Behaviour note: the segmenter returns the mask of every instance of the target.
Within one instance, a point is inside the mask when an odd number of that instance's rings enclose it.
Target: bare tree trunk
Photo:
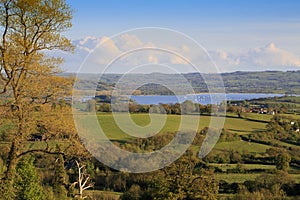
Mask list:
[[[87,196],[83,196],[83,193],[85,190],[94,186],[94,183],[92,183],[90,178],[86,172],[85,166],[80,164],[77,160],[76,162],[78,170],[78,181],[74,183],[75,185],[78,184],[79,194],[79,199],[83,199],[87,198]]]

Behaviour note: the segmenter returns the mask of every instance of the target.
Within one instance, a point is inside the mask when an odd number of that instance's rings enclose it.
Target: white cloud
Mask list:
[[[207,57],[204,52],[197,52],[192,45],[177,45],[175,41],[173,46],[169,44],[153,44],[152,41],[143,41],[135,35],[129,34],[125,34],[113,39],[106,37],[97,38],[89,36],[77,41],[72,41],[76,48],[76,49],[74,54],[63,54],[60,52],[55,52],[54,55],[63,57],[66,61],[63,67],[69,71],[76,71],[87,56],[90,54],[89,61],[90,68],[95,68],[96,65],[105,65],[125,52],[129,50],[144,48],[143,50],[125,55],[117,61],[118,66],[115,66],[126,70],[127,68],[149,63],[158,64],[176,65],[177,68],[184,72],[190,72],[189,70],[188,63],[178,55],[182,55],[186,59],[194,61],[205,68],[210,61]],[[232,53],[222,50],[218,50],[208,51],[212,59],[223,72],[229,71],[244,70],[250,71],[257,70],[273,70],[296,69],[300,67],[300,58],[293,54],[277,47],[274,42],[262,47],[250,49],[247,51],[239,53]],[[157,47],[170,50],[176,54],[160,51],[147,49],[146,47]],[[98,46],[102,48],[95,48]]]
[[[171,46],[164,47],[160,46],[158,50],[154,49],[151,49],[151,47],[156,47],[156,45],[150,42],[142,42],[138,37],[134,35],[125,34],[113,39],[104,36],[98,41],[98,45],[90,56],[88,60],[89,64],[85,64],[91,69],[93,68],[102,71],[99,68],[100,65],[105,65],[109,63],[113,60],[116,60],[110,67],[113,72],[118,71],[122,72],[130,67],[134,67],[146,64],[168,64],[185,65],[188,63],[186,61],[176,54],[182,52],[187,53],[191,50],[188,47],[183,45],[179,47],[169,47]],[[174,52],[175,54],[159,50],[160,48],[164,49],[164,48]],[[96,38],[89,38],[84,40],[84,42],[80,42],[80,44],[85,44],[89,39],[96,40]],[[137,49],[137,51],[131,52],[129,51]]]
[[[99,64],[106,64],[114,58],[118,56],[121,52],[119,48],[115,43],[115,42],[108,37],[105,36],[101,38],[99,43],[91,55],[97,62]],[[101,48],[97,48],[100,46],[101,44]]]
[[[293,54],[285,50],[281,49],[276,46],[274,42],[273,42],[263,47],[251,49],[245,52],[237,54],[234,54],[223,51],[211,51],[210,53],[213,59],[222,71],[248,70],[250,71],[257,70],[277,70],[298,69],[300,66],[300,58]]]
[[[277,48],[273,42],[268,45],[264,47],[260,48],[257,48],[253,50],[249,51],[248,55],[245,56],[246,60],[242,60],[246,63],[244,64],[253,62],[254,65],[259,66],[285,66],[289,67],[300,66],[300,59],[298,58],[293,54],[282,49]]]
[[[175,64],[188,65],[188,62],[182,58],[176,55],[172,56],[170,56],[170,60],[172,64]]]
[[[157,57],[152,55],[149,55],[148,57],[148,61],[151,63],[158,64],[158,62],[159,62]]]
[[[123,34],[124,35],[120,35],[120,37],[117,37],[117,39],[116,43],[120,49],[120,50],[125,51],[127,51],[133,49],[139,48],[145,46],[145,44],[136,36],[135,35]]]

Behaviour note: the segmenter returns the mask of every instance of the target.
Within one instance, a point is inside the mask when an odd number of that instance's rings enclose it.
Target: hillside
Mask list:
[[[270,93],[293,94],[300,94],[300,70],[298,71],[286,71],[288,72],[279,71],[245,72],[240,71],[231,73],[225,73],[221,74],[224,84],[227,93]],[[130,85],[134,83],[138,80],[142,80],[146,78],[152,82],[139,88],[141,94],[147,95],[154,94],[166,94],[164,95],[173,94],[164,87],[154,83],[158,80],[165,80],[163,82],[173,84],[177,82],[173,80],[179,79],[180,75],[174,74],[169,74],[154,73],[150,74],[132,74],[128,76],[128,80],[126,83]],[[96,83],[90,80],[98,80],[100,84],[98,86],[100,91],[104,89],[111,90],[116,82],[123,76],[120,74],[103,74],[100,79],[94,75],[90,74],[86,74],[84,75],[80,75],[82,79],[82,83],[84,83],[86,89]],[[206,84],[203,78],[212,81],[210,83],[215,86],[217,92],[220,86],[218,82],[215,81],[217,76],[216,74],[203,74],[203,77],[198,73],[189,73],[187,74],[183,74],[185,78],[189,81],[197,93],[204,92],[208,92]],[[178,85],[179,89],[182,85]]]

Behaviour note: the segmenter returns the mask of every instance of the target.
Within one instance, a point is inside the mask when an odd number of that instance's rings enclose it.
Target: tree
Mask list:
[[[40,181],[33,163],[34,161],[34,157],[30,156],[28,157],[24,157],[24,159],[20,163],[17,168],[18,178],[16,182],[16,186],[18,189],[18,194],[17,199],[24,200],[41,200],[46,199],[44,194],[43,192],[43,188],[40,184]]]
[[[169,167],[162,169],[163,174],[158,177],[159,185],[158,191],[155,195],[156,199],[178,199],[176,200],[186,199],[190,200],[197,199],[217,199],[218,191],[218,181],[215,180],[211,172],[205,171],[198,172],[196,173],[195,169],[200,161],[193,155],[191,151],[189,151],[178,160],[170,165]]]
[[[0,32],[1,36],[0,41],[0,79],[4,85],[0,89],[0,94],[6,94],[10,99],[10,103],[6,105],[11,108],[12,116],[13,120],[16,120],[17,127],[17,131],[13,133],[10,149],[6,165],[7,169],[2,181],[6,182],[0,185],[12,185],[15,177],[15,169],[19,159],[31,151],[25,148],[25,142],[36,129],[40,117],[36,112],[49,103],[69,95],[71,90],[72,81],[55,75],[60,72],[58,65],[63,61],[59,58],[53,58],[46,55],[46,51],[55,50],[71,51],[73,48],[69,40],[60,34],[71,27],[72,11],[68,4],[63,0],[0,0]]]
[[[67,185],[68,181],[68,177],[66,172],[64,168],[64,159],[62,155],[59,155],[57,159],[56,158],[55,169],[55,174],[53,184],[53,191],[57,199],[58,199],[62,200],[67,198],[67,190],[65,186]]]
[[[96,110],[96,101],[93,99],[87,101],[86,110],[88,112],[95,112]]]
[[[86,170],[86,166],[81,164],[77,161],[76,162],[76,163],[78,171],[78,180],[74,183],[73,184],[75,187],[77,184],[78,188],[78,193],[77,197],[80,199],[84,199],[88,197],[86,196],[84,196],[83,192],[88,189],[94,186],[94,184],[91,180],[89,175],[87,174]]]
[[[283,171],[279,171],[275,174],[263,174],[259,176],[253,181],[248,182],[245,186],[242,185],[239,189],[239,191],[237,195],[232,199],[245,200],[251,200],[255,200],[259,199],[263,200],[276,199],[286,199],[286,189],[292,187],[293,183],[294,184],[291,178],[287,173]]]
[[[275,159],[276,167],[276,169],[286,171],[288,171],[289,167],[289,163],[291,162],[291,156],[289,154],[285,153],[281,153],[277,155]]]
[[[188,100],[187,100],[183,102],[181,106],[182,106],[181,114],[189,114],[195,111],[196,108],[194,103],[192,101]]]
[[[243,107],[241,106],[237,106],[236,109],[236,111],[235,111],[239,118],[243,118],[242,114],[243,112]]]
[[[141,199],[142,195],[142,193],[141,189],[139,185],[134,184],[134,185],[131,186],[129,190],[122,195],[122,200],[137,200]]]
[[[111,112],[111,105],[108,103],[101,103],[99,107],[98,111],[103,112]]]

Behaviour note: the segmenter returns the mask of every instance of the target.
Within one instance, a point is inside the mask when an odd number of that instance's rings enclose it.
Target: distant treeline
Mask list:
[[[144,105],[138,104],[134,102],[124,102],[114,103],[113,106],[109,103],[96,103],[96,110],[100,112],[121,112],[140,113],[148,113],[173,114],[179,115],[182,114],[192,114],[190,113],[206,114],[210,115],[211,113],[215,114],[219,111],[224,111],[225,107],[225,105],[204,105],[191,102],[193,101],[188,100],[182,103],[169,104],[165,104],[161,103],[157,105]],[[87,103],[87,107],[88,111],[92,111],[88,108],[93,108],[95,104],[95,100],[89,100]]]

